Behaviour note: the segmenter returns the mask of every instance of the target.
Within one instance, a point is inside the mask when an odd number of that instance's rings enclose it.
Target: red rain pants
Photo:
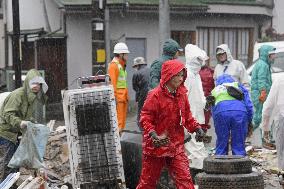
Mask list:
[[[194,187],[189,168],[189,162],[184,152],[183,152],[173,157],[155,157],[147,155],[143,155],[142,170],[140,178],[139,183],[136,189],[156,189],[156,186],[159,179],[163,166],[167,166],[169,172],[175,183],[177,189],[194,189]]]

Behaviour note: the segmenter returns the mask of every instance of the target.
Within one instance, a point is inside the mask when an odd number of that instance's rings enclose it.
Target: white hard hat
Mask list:
[[[113,53],[116,54],[126,54],[130,53],[126,44],[121,42],[117,43],[114,47],[114,49]]]

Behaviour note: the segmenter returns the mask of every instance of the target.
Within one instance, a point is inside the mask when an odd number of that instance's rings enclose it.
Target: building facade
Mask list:
[[[57,91],[65,85],[74,88],[73,81],[78,77],[92,75],[92,27],[91,0],[20,0],[21,30],[28,33],[34,30],[34,35],[29,34],[22,38],[22,42],[30,41],[26,55],[23,61],[30,62],[35,66],[46,69],[50,76],[49,77],[60,79],[65,79],[66,83],[55,87]],[[273,0],[259,1],[253,0],[245,0],[241,1],[233,0],[220,1],[216,0],[191,1],[187,0],[172,0],[170,3],[170,21],[171,37],[178,41],[182,47],[189,43],[196,44],[205,50],[210,57],[211,63],[214,67],[215,61],[215,50],[216,46],[222,43],[228,43],[234,57],[241,60],[247,65],[251,64],[252,57],[253,45],[256,40],[261,37],[264,30],[272,24],[273,8],[274,5]],[[159,29],[158,0],[150,0],[146,1],[140,0],[107,0],[107,13],[109,18],[106,23],[109,29],[107,33],[109,40],[110,51],[115,43],[119,41],[126,42],[129,47],[131,52],[129,58],[127,69],[128,73],[128,80],[131,100],[134,100],[134,92],[131,85],[131,80],[133,73],[132,65],[134,57],[143,56],[149,64],[159,57]],[[47,68],[48,62],[45,58],[51,58],[45,51],[56,48],[63,60],[57,62],[53,60],[54,64],[64,64],[60,67]],[[11,23],[12,16],[11,5],[11,1],[7,0],[2,1],[7,3],[5,8],[7,16],[4,21],[7,25],[7,29],[6,33],[12,32]],[[11,45],[8,46],[8,64],[12,66],[11,57]],[[49,74],[55,70],[62,70],[64,77],[54,76],[60,73]],[[33,35],[42,36],[39,38],[35,36],[33,41]],[[49,44],[50,48],[46,48],[45,44]],[[110,60],[111,54],[109,51],[108,56]],[[40,51],[38,44],[42,44]],[[49,82],[56,82],[52,78]],[[38,56],[41,51],[41,57]]]

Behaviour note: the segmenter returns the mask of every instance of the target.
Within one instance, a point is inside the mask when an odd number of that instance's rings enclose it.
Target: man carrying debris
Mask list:
[[[9,162],[16,150],[18,146],[18,137],[24,132],[27,125],[28,121],[35,122],[39,122],[39,123],[43,121],[40,112],[42,113],[43,105],[46,104],[47,98],[46,94],[48,87],[46,83],[37,70],[33,69],[27,73],[23,86],[23,87],[14,90],[11,94],[7,96],[0,110],[0,182],[3,181],[8,174],[14,171],[7,166]]]
[[[150,74],[149,89],[152,89],[159,85],[161,77],[161,69],[164,62],[168,60],[172,60],[177,58],[179,54],[180,51],[184,51],[176,41],[172,39],[167,39],[163,45],[163,53],[161,57],[153,62],[151,65],[150,70]]]
[[[167,166],[170,173],[178,189],[194,189],[193,181],[192,180],[189,169],[189,162],[184,150],[184,127],[191,133],[196,132],[196,141],[203,141],[204,133],[201,127],[191,115],[190,108],[187,96],[187,90],[184,85],[187,73],[184,64],[177,60],[169,60],[164,63],[162,67],[160,84],[154,89],[149,92],[141,112],[141,117],[140,121],[141,125],[144,130],[143,135],[143,154],[142,171],[137,189],[155,189],[163,167]]]
[[[114,93],[116,102],[117,116],[118,123],[119,133],[125,128],[127,114],[128,100],[127,78],[126,65],[128,58],[128,54],[130,53],[126,44],[121,42],[118,42],[114,47],[114,56],[113,60],[109,63],[108,70],[109,75],[111,80],[111,84],[113,85]]]

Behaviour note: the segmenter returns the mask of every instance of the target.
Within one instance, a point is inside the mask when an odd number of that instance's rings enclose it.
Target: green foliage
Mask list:
[[[263,36],[260,40],[260,42],[264,42],[279,41],[283,41],[284,39],[284,34],[277,33],[275,29],[271,27],[269,27],[269,28],[265,30],[265,36]]]

